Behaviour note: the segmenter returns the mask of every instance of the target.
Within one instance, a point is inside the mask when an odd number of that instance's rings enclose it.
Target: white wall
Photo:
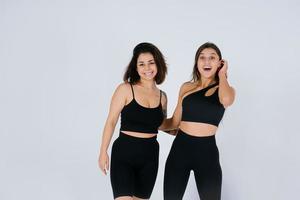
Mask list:
[[[121,81],[124,70],[130,59],[132,50],[137,43],[145,41],[151,42],[158,46],[166,57],[169,65],[169,73],[165,82],[161,87],[168,95],[170,116],[175,106],[180,85],[190,78],[195,53],[198,46],[207,41],[215,42],[221,49],[224,57],[229,61],[229,79],[237,92],[235,104],[227,111],[217,134],[217,138],[223,170],[223,200],[277,200],[296,199],[300,188],[298,181],[300,164],[299,155],[299,117],[300,87],[298,81],[299,76],[300,28],[300,1],[226,1],[222,2],[208,1],[115,1],[84,0],[36,1],[30,0],[26,1],[0,0],[0,200],[28,199],[33,200],[44,199],[80,200],[113,199],[109,177],[101,174],[97,166],[97,160],[100,137],[108,111],[111,96],[115,88]],[[173,138],[161,132],[158,137],[160,144],[160,168],[152,199],[158,200],[162,198],[163,168]],[[192,175],[186,191],[185,200],[198,199],[193,176]],[[114,137],[118,135],[118,125]]]

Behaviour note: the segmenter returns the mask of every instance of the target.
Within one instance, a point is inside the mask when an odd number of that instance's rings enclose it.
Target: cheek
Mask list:
[[[203,62],[199,60],[198,59],[197,64],[198,68],[203,65]]]
[[[142,69],[138,67],[137,66],[136,70],[139,75],[140,77],[142,73]]]
[[[220,65],[220,64],[221,63],[217,62],[213,64],[212,63],[213,70],[217,69]]]
[[[197,65],[198,71],[202,71],[202,69],[205,64],[204,62],[199,60],[197,63]]]
[[[198,63],[197,66],[198,71],[202,71],[202,69],[200,63]]]
[[[158,69],[157,71],[157,67],[158,66],[154,65],[151,67],[154,72],[157,73]]]

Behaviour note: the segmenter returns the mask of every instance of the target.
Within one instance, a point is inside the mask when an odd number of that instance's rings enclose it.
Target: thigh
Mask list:
[[[157,175],[159,163],[159,146],[157,142],[156,142],[151,145],[152,147],[146,150],[149,152],[145,152],[145,155],[140,160],[142,161],[141,165],[137,168],[135,172],[134,187],[134,196],[139,198],[142,199],[149,199],[152,193],[155,183]]]
[[[198,163],[194,169],[195,179],[199,195],[201,199],[202,200],[220,200],[221,198],[222,175],[222,172],[220,164],[219,165],[218,155],[215,155],[210,157],[215,157],[215,161],[212,162],[204,159],[198,159]]]
[[[128,159],[124,158],[124,151],[123,144],[118,140],[116,140],[113,145],[112,148],[111,160],[110,171],[110,176],[111,182],[114,198],[122,197],[125,198],[128,196],[130,197],[133,196],[134,186],[134,170]]]
[[[167,200],[181,200],[183,197],[188,181],[190,173],[190,169],[187,161],[188,157],[183,158],[183,154],[180,153],[180,147],[176,146],[177,145],[173,143],[172,147],[166,162],[164,176],[164,199]]]

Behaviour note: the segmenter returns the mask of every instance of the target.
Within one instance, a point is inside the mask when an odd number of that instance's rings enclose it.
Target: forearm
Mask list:
[[[168,131],[173,130],[178,128],[178,124],[177,126],[174,120],[172,116],[172,118],[168,118],[164,120],[162,124],[159,128],[159,130],[166,131]]]
[[[107,122],[105,125],[102,136],[102,141],[101,143],[100,152],[106,152],[109,147],[113,133],[115,128],[115,124],[112,122]]]
[[[232,87],[229,84],[227,80],[227,78],[225,74],[224,74],[220,76],[219,77],[219,97],[221,101],[222,102],[226,104],[232,104],[232,103],[234,99],[234,91]]]

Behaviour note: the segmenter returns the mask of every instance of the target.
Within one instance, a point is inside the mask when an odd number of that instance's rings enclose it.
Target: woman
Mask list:
[[[221,200],[221,194],[222,173],[219,161],[219,155],[215,140],[215,135],[219,124],[227,107],[233,103],[235,94],[234,90],[229,84],[227,80],[227,71],[228,65],[226,61],[222,59],[221,53],[218,47],[212,43],[205,43],[199,47],[196,53],[193,74],[193,81],[182,84],[179,94],[178,102],[172,118],[164,120],[163,124],[161,125],[160,129],[165,131],[180,128],[173,143],[166,162],[164,180],[164,200],[177,200],[182,199],[184,194],[191,170],[193,170],[199,195],[202,200]]]
[[[118,200],[128,200],[149,199],[153,189],[157,175],[159,155],[159,145],[156,139],[158,128],[163,121],[166,115],[167,99],[165,94],[157,88],[156,84],[160,84],[164,81],[167,70],[164,57],[157,47],[149,43],[140,43],[133,49],[133,56],[124,75],[124,83],[120,84],[115,91],[112,98],[108,117],[104,128],[98,164],[101,170],[106,174],[109,167],[109,157],[107,152],[117,121],[121,113],[121,125],[119,137],[114,142],[112,148],[110,174],[111,182],[114,198]]]

